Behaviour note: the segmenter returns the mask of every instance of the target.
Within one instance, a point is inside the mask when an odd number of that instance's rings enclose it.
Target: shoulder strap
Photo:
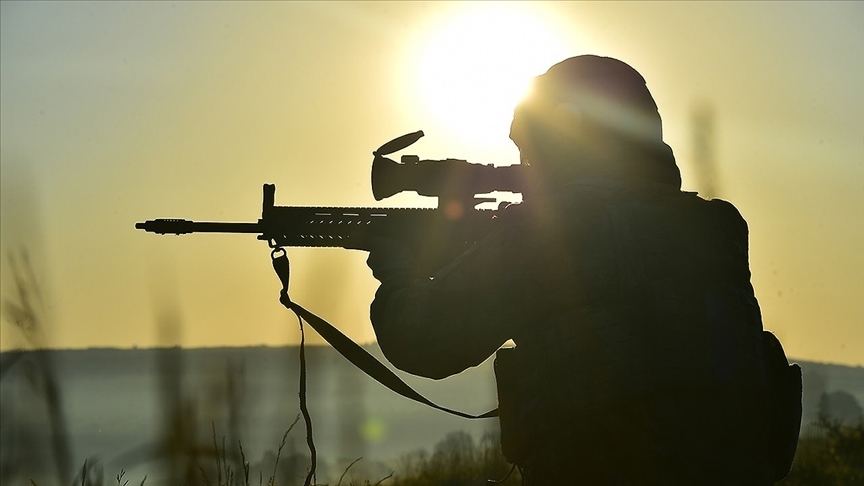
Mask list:
[[[286,252],[282,250],[281,255],[277,255],[279,247],[272,254],[274,268],[283,285],[280,301],[286,308],[294,312],[299,318],[308,322],[311,327],[320,334],[325,341],[356,367],[389,389],[402,396],[450,414],[469,419],[476,419],[497,417],[498,413],[496,409],[477,415],[470,414],[438,405],[415,390],[381,362],[331,324],[292,301],[288,295],[288,287],[290,272],[290,267]]]

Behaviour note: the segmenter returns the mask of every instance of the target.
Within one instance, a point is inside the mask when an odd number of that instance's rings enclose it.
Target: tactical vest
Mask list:
[[[761,352],[761,316],[749,279],[746,224],[732,204],[718,200],[706,201],[695,195],[650,184],[639,185],[590,179],[570,186],[559,204],[568,211],[580,212],[579,207],[568,207],[567,193],[591,192],[593,217],[588,225],[565,229],[555,245],[573,249],[568,259],[559,255],[552,271],[557,273],[544,290],[542,277],[537,281],[553,312],[540,318],[517,342],[516,348],[500,350],[496,360],[503,451],[511,461],[519,463],[537,441],[561,432],[562,424],[585,419],[617,403],[658,393],[697,389],[764,389]]]

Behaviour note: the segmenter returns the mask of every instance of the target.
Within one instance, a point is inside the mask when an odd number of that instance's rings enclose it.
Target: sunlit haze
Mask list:
[[[416,58],[408,63],[408,85],[417,90],[424,109],[432,115],[434,121],[456,136],[461,137],[476,145],[489,146],[500,142],[502,135],[507,133],[514,106],[524,94],[531,78],[543,73],[552,64],[570,56],[574,50],[560,35],[560,24],[537,8],[517,3],[469,3],[430,22],[416,35]]]
[[[27,252],[44,295],[43,344],[56,348],[279,345],[298,342],[297,322],[278,304],[279,288],[266,244],[249,235],[158,236],[133,229],[136,222],[168,217],[216,221],[255,221],[261,216],[261,184],[276,183],[276,205],[431,206],[436,201],[407,193],[376,203],[370,189],[371,152],[393,137],[422,129],[427,136],[404,152],[426,159],[457,158],[506,166],[519,160],[507,133],[513,108],[531,78],[564,58],[589,53],[621,58],[643,74],[660,107],[665,139],[675,152],[687,190],[732,201],[750,224],[752,279],[767,328],[775,331],[793,358],[864,366],[864,18],[864,3],[856,2],[585,2],[429,2],[5,2],[0,3],[0,125],[2,296],[4,316],[17,299],[10,256],[20,263],[22,250]],[[363,343],[375,340],[367,312],[376,287],[362,252],[334,249],[291,249],[293,298]],[[5,317],[0,325],[0,349],[28,348],[34,344]]]

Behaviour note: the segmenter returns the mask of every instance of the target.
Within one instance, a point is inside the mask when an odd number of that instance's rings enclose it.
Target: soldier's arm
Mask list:
[[[479,364],[496,351],[512,334],[529,309],[521,290],[524,285],[519,267],[526,258],[514,258],[514,252],[520,251],[512,235],[505,232],[494,237],[437,274],[434,279],[413,277],[407,269],[411,265],[406,253],[400,257],[398,248],[383,248],[387,255],[372,250],[369,261],[375,275],[382,283],[371,306],[370,315],[380,347],[387,358],[397,367],[409,373],[437,379],[452,375]]]
[[[480,364],[510,338],[518,343],[559,310],[577,305],[591,296],[598,265],[611,247],[606,211],[601,200],[608,191],[601,187],[574,187],[563,190],[549,207],[560,209],[541,211],[536,206],[508,208],[506,229],[436,275],[435,279],[411,278],[408,259],[399,272],[398,257],[394,259],[375,251],[370,252],[369,264],[375,275],[382,283],[371,306],[371,319],[382,351],[393,364],[407,372],[433,378],[442,378]]]

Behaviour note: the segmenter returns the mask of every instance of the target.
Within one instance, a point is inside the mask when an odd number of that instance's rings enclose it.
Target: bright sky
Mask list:
[[[666,141],[675,149],[687,190],[703,189],[694,164],[691,120],[694,107],[709,104],[714,110],[718,196],[733,201],[750,224],[753,281],[767,328],[777,332],[791,357],[864,366],[864,68],[864,4],[856,2],[616,3],[200,2],[5,2],[0,3],[0,142],[2,169],[2,296],[16,301],[8,255],[26,247],[46,296],[45,343],[51,347],[275,345],[297,341],[296,323],[277,302],[279,288],[265,244],[243,234],[160,237],[133,230],[134,222],[160,217],[254,222],[260,215],[262,183],[277,184],[277,205],[374,205],[368,180],[372,149],[398,135],[423,128],[428,135],[409,150],[425,159],[454,157],[502,165],[516,163],[518,154],[506,136],[511,111],[528,80],[562,58],[588,53],[617,57],[631,64],[645,76],[663,115]],[[375,287],[363,253],[336,249],[293,249],[292,297],[362,342],[374,339],[367,312]],[[22,334],[5,320],[0,327],[0,350],[28,346]],[[417,196],[401,195],[385,203],[397,206],[431,205]],[[168,312],[178,325],[156,324]]]

